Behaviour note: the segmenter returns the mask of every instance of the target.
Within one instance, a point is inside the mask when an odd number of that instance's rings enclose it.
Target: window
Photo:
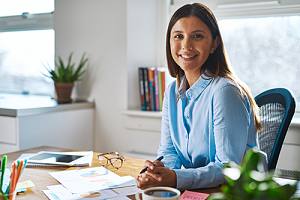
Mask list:
[[[300,86],[299,82],[300,72],[300,58],[299,54],[300,50],[300,16],[273,16],[271,17],[250,18],[230,19],[219,20],[219,23],[226,49],[229,55],[230,60],[234,70],[240,79],[244,81],[251,88],[254,95],[256,95],[264,91],[264,90],[276,87],[284,87],[289,89],[293,92],[296,99],[300,102]]]
[[[0,8],[0,77],[0,92],[5,93],[16,93],[53,95],[53,82],[45,76],[47,68],[54,68],[54,34],[52,18],[54,7],[54,0],[29,0],[25,1],[21,0],[0,0],[1,7]]]

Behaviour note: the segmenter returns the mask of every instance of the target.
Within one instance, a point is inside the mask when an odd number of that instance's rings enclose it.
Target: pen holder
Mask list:
[[[7,194],[0,193],[0,200],[15,200],[16,198],[16,192],[17,194],[16,189],[14,192]]]
[[[22,173],[22,172],[26,166],[27,162],[27,160],[14,160],[11,166],[11,169],[7,168],[6,169],[7,160],[7,156],[3,155],[1,162],[1,166],[0,187],[0,200],[14,200],[16,197],[17,190],[16,189],[17,184]]]

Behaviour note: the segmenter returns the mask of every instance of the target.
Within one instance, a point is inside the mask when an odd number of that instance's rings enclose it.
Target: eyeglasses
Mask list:
[[[121,168],[123,163],[125,159],[124,157],[117,152],[107,152],[109,153],[104,153],[98,154],[98,158],[99,162],[102,166],[108,166],[110,165],[116,169],[117,169]]]

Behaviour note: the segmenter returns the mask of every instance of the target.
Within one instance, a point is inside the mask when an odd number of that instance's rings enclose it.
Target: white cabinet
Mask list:
[[[92,150],[93,148],[94,116],[94,108],[86,108],[84,109],[63,111],[59,112],[45,113],[46,114],[28,116],[19,118],[19,145],[20,149],[24,149],[44,145],[62,147],[73,149],[84,150]]]
[[[126,134],[127,138],[125,142],[129,144],[126,150],[125,150],[127,154],[131,154],[137,157],[146,158],[150,159],[151,158],[155,158],[158,148],[160,141],[161,117],[161,112],[137,111],[131,110],[124,112],[124,125],[126,130]]]
[[[18,132],[17,118],[14,117],[0,116],[0,154],[7,152],[14,151],[18,150],[18,136],[17,132]]]
[[[48,105],[45,107],[35,104],[31,104],[35,106],[23,108],[14,108],[13,107],[0,101],[0,154],[40,146],[51,146],[82,150],[93,150],[94,132],[94,103],[86,102],[67,104],[60,105],[54,104]],[[13,106],[17,105],[15,102]]]

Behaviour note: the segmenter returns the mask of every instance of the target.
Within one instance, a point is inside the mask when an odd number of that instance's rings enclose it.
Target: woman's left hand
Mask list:
[[[143,189],[154,186],[163,186],[176,187],[177,183],[177,180],[176,173],[172,170],[168,168],[160,166],[156,166],[151,169],[149,167],[148,169],[145,173],[141,174],[137,177],[137,186],[142,189]]]

